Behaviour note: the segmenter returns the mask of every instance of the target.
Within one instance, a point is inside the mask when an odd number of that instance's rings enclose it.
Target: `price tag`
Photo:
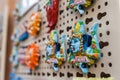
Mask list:
[[[58,63],[58,60],[53,58],[51,58],[50,57],[49,62],[54,63]]]
[[[75,58],[75,62],[90,62],[88,58],[85,56],[76,56]]]
[[[85,4],[86,2],[86,0],[74,0],[74,4]]]

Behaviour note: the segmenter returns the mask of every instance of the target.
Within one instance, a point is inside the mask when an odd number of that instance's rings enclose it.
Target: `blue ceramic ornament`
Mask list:
[[[75,10],[78,10],[80,14],[84,14],[85,11],[84,10],[90,6],[91,5],[92,5],[95,0],[66,0],[70,3],[68,3],[68,7]]]
[[[46,51],[46,61],[47,63],[52,65],[52,68],[56,71],[58,71],[60,66],[66,61],[66,52],[65,41],[65,37],[67,36],[63,35],[62,35],[60,40],[58,40],[58,34],[56,30],[52,30],[54,31],[51,31],[50,37],[49,35],[50,40],[47,44]]]
[[[88,73],[88,67],[92,66],[96,61],[100,59],[101,55],[100,54],[100,47],[97,35],[97,32],[99,24],[97,23],[95,23],[92,27],[90,33],[92,34],[87,34],[85,31],[85,26],[84,22],[79,20],[79,21],[75,23],[74,29],[73,29],[71,37],[68,39],[69,49],[69,51],[68,62],[79,67],[82,71],[84,73]]]

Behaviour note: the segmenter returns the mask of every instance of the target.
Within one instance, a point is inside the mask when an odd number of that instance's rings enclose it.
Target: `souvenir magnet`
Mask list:
[[[28,20],[26,24],[27,24],[26,27],[27,25],[27,30],[29,34],[35,37],[36,35],[37,37],[38,32],[39,34],[41,23],[41,17],[42,17],[40,12],[36,12],[32,14]]]
[[[48,33],[52,31],[50,30],[53,30],[55,28],[58,18],[59,4],[59,0],[49,0],[46,6],[47,17],[48,25],[49,29],[50,28],[48,32]]]
[[[90,35],[85,32],[85,27],[84,22],[79,20],[80,21],[76,22],[74,28],[72,32],[72,36],[70,37],[68,41],[69,47],[69,53],[68,62],[69,62],[76,65],[77,66],[81,69],[83,73],[88,73],[88,67],[89,67],[94,64],[97,60],[99,60],[101,56],[100,51],[100,47],[97,35],[97,32],[99,24],[97,23],[94,24],[91,29]]]
[[[40,57],[39,50],[39,46],[33,43],[29,45],[28,46],[26,50],[25,59],[25,64],[28,66],[29,70],[34,70],[39,64],[39,55]]]
[[[17,70],[15,69],[17,68],[19,63],[18,60],[18,47],[17,46],[13,46],[12,55],[11,53],[10,59],[9,59],[12,64],[13,70]]]
[[[70,3],[68,3],[68,7],[79,11],[80,14],[84,14],[85,7],[86,8],[88,8],[93,2],[94,1],[96,0],[66,0]]]
[[[25,58],[26,48],[19,48],[18,51],[18,55],[19,53],[18,59],[20,64],[25,65]]]
[[[66,52],[65,41],[65,37],[67,36],[63,35],[62,34],[60,41],[58,39],[58,34],[56,30],[52,30],[54,31],[51,31],[50,36],[49,35],[50,40],[47,44],[46,51],[46,61],[49,65],[51,62],[52,68],[56,71],[58,71],[60,66],[66,61]]]
[[[15,76],[17,75],[13,72],[11,72],[10,75],[10,80],[21,80],[23,79],[19,76]]]
[[[24,25],[19,26],[21,27],[16,27],[13,34],[11,38],[12,42],[13,40],[16,46],[19,42],[21,42],[25,40],[29,37],[29,35]]]

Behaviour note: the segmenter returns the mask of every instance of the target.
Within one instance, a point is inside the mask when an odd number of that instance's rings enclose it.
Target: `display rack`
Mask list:
[[[100,25],[99,24],[98,34],[101,47],[101,51],[102,57],[98,62],[89,69],[89,73],[86,75],[82,73],[80,69],[72,65],[67,62],[60,68],[59,72],[55,72],[46,62],[45,64],[45,58],[46,50],[45,52],[46,45],[45,45],[48,39],[48,35],[50,35],[47,33],[48,29],[46,26],[47,26],[46,13],[45,5],[47,1],[48,0],[40,0],[39,5],[39,10],[41,11],[42,15],[42,25],[40,33],[36,38],[30,37],[25,41],[20,44],[20,46],[25,46],[33,42],[39,45],[40,47],[40,55],[41,55],[40,59],[39,68],[32,72],[28,74],[27,71],[27,67],[20,64],[16,71],[16,73],[17,75],[22,77],[23,79],[24,80],[72,80],[73,77],[99,77],[103,78],[114,77],[115,79],[116,80],[120,80],[120,72],[119,68],[120,64],[119,59],[120,61],[120,51],[119,47],[120,43],[120,39],[119,35],[120,33],[119,28],[120,30],[119,24],[120,18],[119,20],[120,8],[120,1],[118,0],[96,0],[96,2],[90,8],[86,10],[84,15],[80,15],[78,11],[72,11],[71,9],[67,8],[67,0],[58,0],[60,1],[59,10],[59,15],[58,22],[55,29],[59,32],[59,37],[61,34],[65,34],[69,37],[71,33],[71,29],[73,28],[75,21],[81,20],[85,21],[86,26],[86,30],[89,34],[89,29],[90,29],[94,22],[98,22]],[[33,8],[20,22],[17,26],[19,25],[27,19],[31,13],[37,10],[36,8]],[[68,45],[67,48],[68,50]]]

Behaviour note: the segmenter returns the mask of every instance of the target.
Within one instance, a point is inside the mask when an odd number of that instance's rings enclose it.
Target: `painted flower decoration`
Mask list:
[[[33,43],[29,45],[26,50],[25,58],[25,62],[28,67],[30,70],[34,70],[39,64],[39,55],[40,57],[39,50],[39,46]]]
[[[96,61],[100,59],[101,56],[100,51],[100,47],[97,35],[97,32],[99,24],[97,23],[94,24],[91,29],[91,33],[90,35],[85,32],[85,27],[84,22],[79,20],[79,21],[75,23],[74,30],[73,28],[72,34],[68,41],[69,47],[69,51],[68,62],[72,64],[74,64],[79,67],[82,71],[84,73],[88,73],[88,67],[92,66]]]

